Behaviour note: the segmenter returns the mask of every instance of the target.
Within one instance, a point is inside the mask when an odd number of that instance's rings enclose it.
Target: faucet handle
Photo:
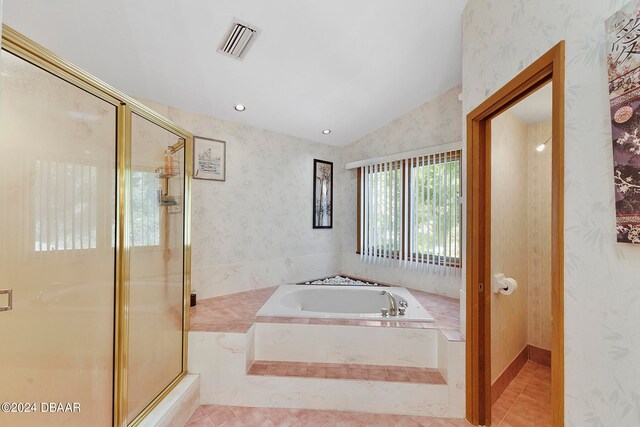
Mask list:
[[[401,308],[405,308],[405,310],[408,306],[408,304],[406,300],[403,299],[398,302],[398,306]]]
[[[389,312],[388,308],[381,308],[381,313],[383,317],[387,317],[389,316]]]

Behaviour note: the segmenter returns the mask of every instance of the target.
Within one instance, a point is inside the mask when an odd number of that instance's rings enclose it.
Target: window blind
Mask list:
[[[97,244],[96,226],[97,218],[97,169],[96,165],[37,160],[35,166],[34,192],[35,196],[34,205],[34,251],[39,252],[50,252],[54,251],[95,249]]]
[[[439,274],[458,274],[461,263],[461,150],[454,150],[363,166],[359,168],[359,240],[358,245],[362,260],[371,263],[396,264],[403,267],[430,271]]]

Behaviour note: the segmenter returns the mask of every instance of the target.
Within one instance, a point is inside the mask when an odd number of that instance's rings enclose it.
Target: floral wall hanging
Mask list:
[[[640,39],[640,0],[630,3],[606,21],[608,74],[613,148],[617,240],[619,242],[640,244]]]

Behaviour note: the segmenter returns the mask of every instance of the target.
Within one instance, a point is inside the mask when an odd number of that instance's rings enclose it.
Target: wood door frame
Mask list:
[[[474,425],[491,425],[491,419],[491,267],[491,124],[491,120],[547,83],[552,81],[552,168],[551,261],[552,347],[551,376],[552,418],[554,426],[564,426],[564,111],[565,43],[561,41],[467,115],[467,186],[466,311],[467,315],[466,368],[466,419]]]

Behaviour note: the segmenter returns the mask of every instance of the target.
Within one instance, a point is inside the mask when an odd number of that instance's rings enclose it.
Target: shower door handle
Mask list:
[[[8,299],[7,301],[7,305],[5,306],[0,306],[0,312],[3,311],[7,311],[12,310],[12,289],[0,289],[0,295],[6,294]]]

